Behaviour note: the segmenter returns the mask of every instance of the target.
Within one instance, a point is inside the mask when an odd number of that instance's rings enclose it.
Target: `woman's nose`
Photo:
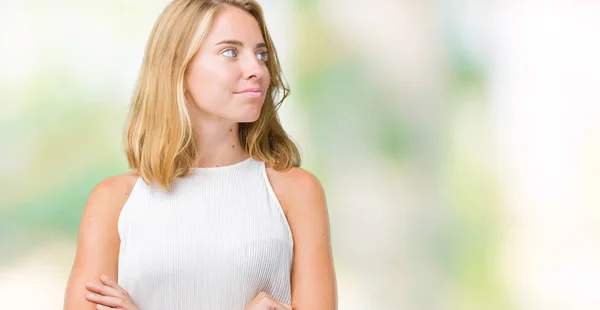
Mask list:
[[[257,55],[249,54],[243,61],[243,74],[246,79],[255,78],[261,78],[265,74],[265,70],[267,70],[262,61],[258,59]]]

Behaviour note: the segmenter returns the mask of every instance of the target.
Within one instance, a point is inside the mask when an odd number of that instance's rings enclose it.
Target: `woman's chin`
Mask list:
[[[254,122],[259,119],[260,113],[256,113],[258,114],[249,115],[245,115],[239,118],[238,121],[240,123],[250,123]]]
[[[247,106],[246,106],[243,112],[239,115],[238,122],[243,123],[248,123],[255,122],[259,118],[261,110],[262,105],[249,105]]]

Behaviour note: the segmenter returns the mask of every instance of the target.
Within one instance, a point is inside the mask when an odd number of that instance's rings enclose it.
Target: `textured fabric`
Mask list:
[[[242,310],[259,292],[264,291],[280,302],[291,303],[290,277],[293,254],[293,242],[291,232],[282,209],[268,181],[264,163],[250,158],[234,165],[212,168],[196,168],[190,176],[175,180],[170,193],[153,184],[146,184],[142,179],[138,179],[119,217],[118,229],[121,240],[118,271],[118,282],[129,294],[140,310],[198,310]]]

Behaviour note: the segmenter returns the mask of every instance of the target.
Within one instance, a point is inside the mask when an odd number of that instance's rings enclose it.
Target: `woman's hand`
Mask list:
[[[89,301],[97,304],[97,309],[103,310],[107,309],[122,310],[139,310],[137,306],[133,302],[126,291],[121,288],[117,283],[111,280],[106,276],[102,275],[100,279],[103,284],[87,283],[86,288],[91,292],[86,295],[86,299]]]
[[[246,306],[245,310],[292,310],[292,306],[290,305],[280,303],[276,301],[270,296],[267,293],[261,292],[254,298],[250,304]]]

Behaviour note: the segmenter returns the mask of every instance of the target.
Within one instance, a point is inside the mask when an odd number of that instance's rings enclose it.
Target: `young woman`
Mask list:
[[[278,121],[277,109],[288,94],[272,40],[266,27],[261,7],[253,0],[176,0],[168,5],[157,21],[150,36],[132,103],[125,136],[126,152],[132,172],[107,178],[93,189],[86,204],[80,226],[76,256],[66,289],[65,310],[103,309],[180,310],[190,309],[227,310],[291,309],[302,310],[331,310],[337,307],[336,280],[331,252],[328,215],[324,193],[319,182],[313,175],[299,167],[300,153]]]

